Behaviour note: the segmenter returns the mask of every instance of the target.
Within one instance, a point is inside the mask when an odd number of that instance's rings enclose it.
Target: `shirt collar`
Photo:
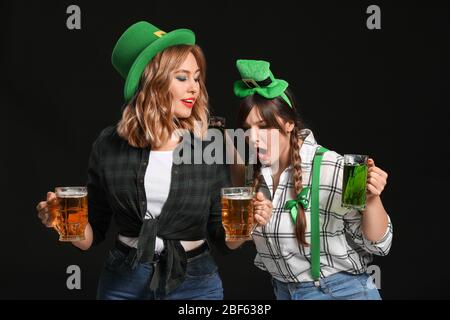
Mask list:
[[[312,164],[315,153],[318,146],[317,142],[312,131],[311,130],[306,128],[300,131],[300,135],[303,141],[303,143],[300,149],[300,155],[302,163],[302,166],[309,166]]]
[[[312,130],[305,128],[300,131],[300,135],[303,142],[299,152],[300,153],[302,169],[310,167],[312,164],[313,159],[318,145],[313,134]],[[271,175],[271,166],[261,166],[261,172],[263,176],[267,177]],[[285,170],[286,171],[294,169],[291,163]]]

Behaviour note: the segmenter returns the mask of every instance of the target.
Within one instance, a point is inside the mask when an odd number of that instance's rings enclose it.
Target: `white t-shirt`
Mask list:
[[[145,219],[153,219],[159,216],[166,201],[170,190],[171,178],[171,173],[173,161],[173,150],[168,151],[150,151],[148,164],[144,178],[144,182],[147,204],[147,209]],[[204,242],[204,240],[198,241],[180,241],[185,250],[188,251],[196,247]],[[119,235],[119,239],[126,244],[133,247],[137,247],[137,242],[138,238],[130,238]],[[163,240],[158,237],[157,236],[155,246],[155,252],[160,253],[164,248]]]
[[[163,206],[167,199],[169,193],[171,180],[171,173],[173,158],[173,151],[150,151],[148,164],[145,175],[144,181],[147,204],[147,209],[145,219],[153,219],[160,215]],[[164,244],[162,238],[156,237],[155,252],[161,252],[164,248]]]
[[[149,219],[158,217],[160,214],[163,206],[167,199],[170,188],[171,178],[171,173],[173,158],[173,151],[151,151],[149,156],[148,167],[147,165],[144,181],[147,204],[147,211],[144,219]]]

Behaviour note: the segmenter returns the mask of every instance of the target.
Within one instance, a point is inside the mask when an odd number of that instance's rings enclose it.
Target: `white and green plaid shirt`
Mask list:
[[[367,266],[372,260],[372,255],[386,255],[389,251],[392,240],[392,225],[390,221],[384,237],[379,242],[374,243],[366,239],[361,230],[362,217],[360,211],[341,207],[341,202],[343,171],[343,157],[335,152],[330,150],[324,154],[321,168],[319,205],[320,209],[321,267],[321,277],[325,277],[341,271],[345,271],[354,274],[359,274],[366,271]],[[296,198],[293,180],[292,165],[282,172],[277,188],[273,194],[272,172],[270,167],[262,167],[261,172],[262,176],[260,189],[268,198],[272,199],[273,209],[273,216],[266,226],[258,226],[253,233],[253,237],[257,251],[255,265],[261,269],[269,272],[274,278],[283,282],[296,282],[313,281],[310,271],[310,247],[299,247],[296,239],[294,225],[289,210],[284,209],[285,201]],[[311,130],[305,129],[301,131],[304,141],[300,150],[303,186],[310,185],[312,177],[311,172],[313,159],[318,145]],[[310,244],[310,208],[305,211],[307,223],[306,240]]]

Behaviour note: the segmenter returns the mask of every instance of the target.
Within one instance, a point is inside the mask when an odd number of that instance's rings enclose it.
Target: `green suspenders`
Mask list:
[[[323,156],[323,154],[329,150],[323,147],[319,147],[316,151],[313,162],[312,181],[312,187],[304,187],[298,196],[296,200],[288,200],[285,204],[285,209],[289,209],[295,226],[295,222],[297,217],[297,205],[299,204],[303,206],[306,211],[309,204],[308,196],[311,196],[311,217],[310,221],[311,237],[311,245],[310,249],[311,255],[311,272],[312,278],[317,282],[320,278],[320,235],[319,202],[320,169]],[[312,188],[312,192],[308,191]]]
[[[311,273],[314,280],[320,280],[320,234],[319,211],[319,195],[320,173],[321,164],[323,156],[323,154],[329,150],[321,146],[316,152],[314,159],[313,166],[312,190],[311,197],[311,246],[310,250],[311,254]]]

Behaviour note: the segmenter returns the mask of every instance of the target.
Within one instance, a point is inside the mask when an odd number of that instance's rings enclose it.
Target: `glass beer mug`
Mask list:
[[[77,241],[85,239],[84,233],[88,220],[88,208],[87,187],[55,187],[56,200],[55,204],[49,206],[49,211],[53,222],[53,226],[59,234],[59,241]]]
[[[234,187],[232,188],[222,188],[221,191],[222,217],[222,223],[224,227],[226,236],[226,240],[230,241],[243,240],[250,240],[254,225],[253,208],[252,200],[254,196],[254,187]]]
[[[366,193],[368,169],[367,162],[369,157],[367,155],[345,154],[344,159],[343,187],[342,190],[342,206],[344,207],[362,210],[366,208]]]

